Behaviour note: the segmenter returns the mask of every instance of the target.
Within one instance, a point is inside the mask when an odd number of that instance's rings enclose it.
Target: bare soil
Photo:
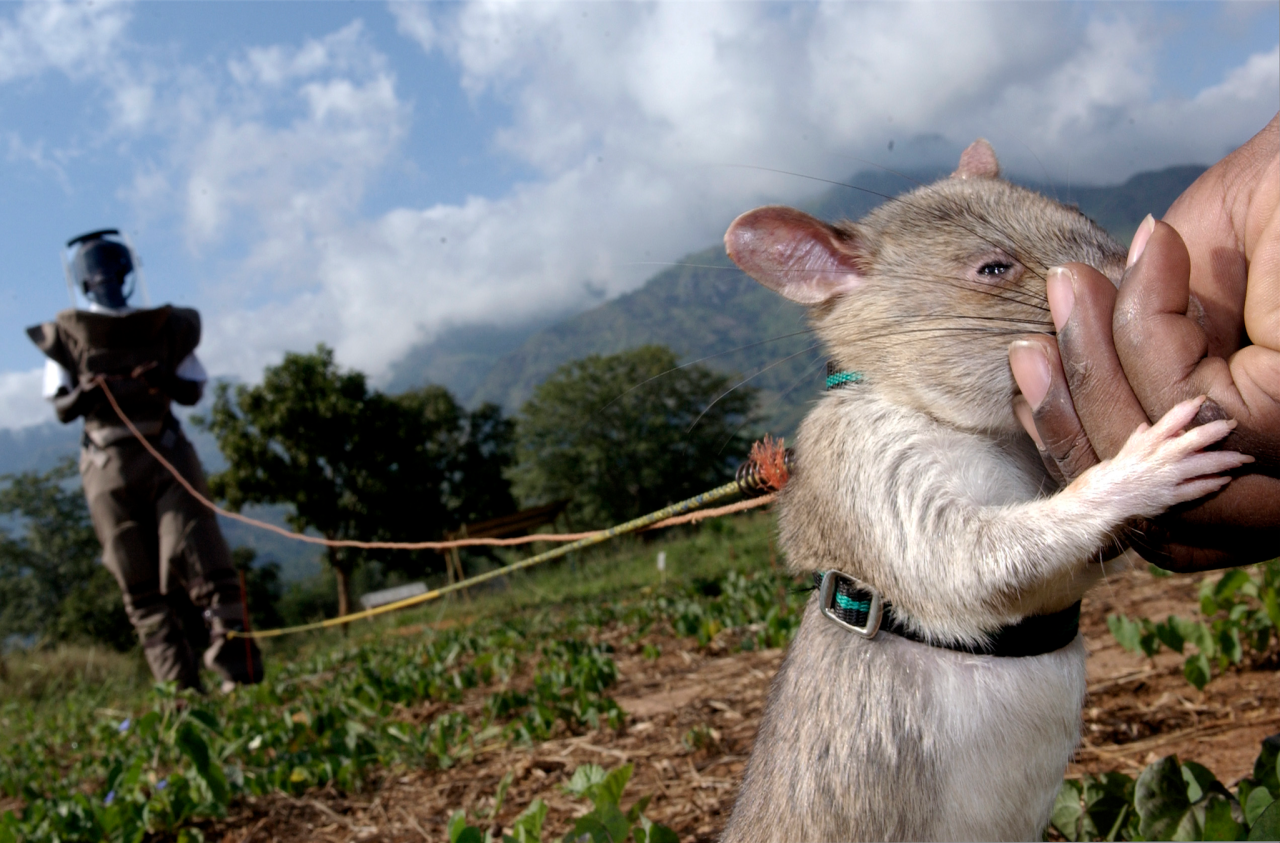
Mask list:
[[[235,807],[227,819],[205,827],[209,839],[233,843],[280,841],[434,841],[447,841],[446,823],[453,812],[464,807],[470,817],[490,814],[500,779],[510,771],[514,778],[499,815],[488,820],[494,829],[505,828],[537,796],[550,806],[544,840],[558,839],[588,807],[559,789],[578,765],[590,762],[609,768],[629,762],[636,766],[628,798],[653,794],[646,815],[675,829],[681,840],[714,841],[728,816],[762,714],[769,685],[784,651],[738,652],[720,640],[701,650],[694,641],[654,635],[635,645],[621,646],[624,630],[617,630],[619,681],[612,694],[628,715],[626,728],[560,737],[531,747],[493,746],[447,770],[389,772],[366,793],[347,795],[321,789],[300,798],[279,795],[249,800]],[[1086,597],[1082,626],[1091,654],[1083,740],[1067,776],[1118,770],[1133,775],[1149,762],[1170,754],[1204,764],[1229,786],[1249,774],[1263,737],[1280,731],[1280,690],[1274,661],[1233,668],[1198,691],[1181,677],[1182,657],[1164,651],[1152,659],[1125,652],[1110,636],[1105,617],[1111,612],[1161,619],[1170,614],[1196,615],[1198,577],[1155,578],[1142,570],[1113,579]],[[642,643],[658,644],[663,654],[654,661],[641,657]],[[439,705],[404,712],[409,720],[433,717]],[[479,708],[479,695],[463,706]]]

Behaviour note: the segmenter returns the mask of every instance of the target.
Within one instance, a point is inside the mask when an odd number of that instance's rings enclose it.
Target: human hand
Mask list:
[[[159,366],[158,362],[153,361],[135,367],[130,379],[142,381],[151,392],[160,392],[182,405],[188,406],[196,404],[203,395],[203,382],[189,381]]]
[[[1047,295],[1058,335],[1025,337],[1011,346],[1010,365],[1026,400],[1014,408],[1043,451],[1050,469],[1068,481],[1102,458],[1116,454],[1134,427],[1161,416],[1178,401],[1201,394],[1210,396],[1195,421],[1234,418],[1239,425],[1222,446],[1252,454],[1258,459],[1221,492],[1148,523],[1130,538],[1146,557],[1172,570],[1202,570],[1267,559],[1280,552],[1280,212],[1280,125],[1275,118],[1262,132],[1200,177],[1171,207],[1162,224],[1148,218],[1135,236],[1128,266],[1119,290],[1097,271],[1077,263],[1049,273]]]
[[[94,380],[85,380],[72,388],[60,387],[52,400],[56,415],[60,422],[65,424],[87,413],[94,408],[101,399],[101,393],[97,390],[98,382]]]

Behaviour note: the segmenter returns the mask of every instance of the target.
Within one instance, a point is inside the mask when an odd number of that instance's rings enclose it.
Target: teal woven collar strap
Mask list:
[[[861,372],[853,371],[843,371],[832,361],[828,361],[826,376],[826,389],[830,390],[843,388],[864,382],[864,377]]]

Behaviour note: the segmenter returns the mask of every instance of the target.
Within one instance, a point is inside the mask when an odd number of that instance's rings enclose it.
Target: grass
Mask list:
[[[269,679],[284,666],[311,659],[337,648],[384,640],[391,635],[403,636],[420,628],[465,625],[484,618],[507,618],[545,612],[560,613],[590,605],[629,600],[646,595],[677,590],[720,577],[732,570],[744,573],[769,570],[778,563],[773,552],[774,519],[768,513],[756,513],[712,520],[701,525],[623,538],[529,570],[519,571],[464,596],[456,595],[409,610],[351,624],[348,633],[332,629],[261,641]],[[100,646],[62,645],[55,648],[19,651],[0,656],[0,754],[15,729],[27,728],[32,719],[73,709],[133,711],[143,706],[154,685],[139,649],[123,654]],[[500,551],[508,562],[545,549],[541,544],[518,550]],[[659,551],[666,552],[666,573],[657,571],[656,556]],[[469,565],[473,573],[485,567],[482,560]],[[217,687],[210,674],[206,686]]]
[[[48,703],[52,704],[82,689],[93,688],[99,693],[114,697],[129,697],[146,691],[151,685],[150,674],[140,652],[122,653],[100,646],[63,644],[54,648],[31,651],[17,651],[0,657],[0,704],[21,702],[35,704]]]
[[[336,629],[265,641],[268,673],[263,684],[229,695],[177,699],[171,689],[148,689],[139,658],[74,648],[30,653],[7,662],[0,707],[0,789],[22,814],[0,814],[0,841],[102,838],[133,840],[144,834],[181,835],[194,824],[222,815],[239,794],[298,793],[319,785],[359,791],[376,772],[411,766],[446,767],[496,744],[528,742],[605,725],[617,728],[623,715],[608,693],[618,676],[612,646],[599,640],[599,632],[620,622],[641,633],[657,624],[705,644],[725,629],[744,629],[740,647],[781,646],[795,630],[799,595],[788,595],[787,578],[772,572],[772,518],[759,513],[644,539],[636,538],[505,578],[503,585],[392,616],[354,624],[346,635]],[[446,704],[429,723],[403,717],[405,708],[434,702]],[[659,550],[667,555],[666,573],[654,565]]]
[[[488,617],[502,617],[533,612],[566,610],[592,603],[624,601],[665,588],[679,589],[735,571],[748,574],[784,565],[774,549],[775,521],[771,514],[758,513],[711,520],[699,526],[676,528],[642,537],[631,535],[534,568],[516,572],[462,596],[455,595],[403,611],[351,624],[347,637],[351,641],[375,640],[389,633],[424,626],[442,627]],[[261,641],[265,657],[270,661],[294,661],[344,642],[343,632],[332,629]],[[525,558],[552,545],[535,544],[520,550],[502,550],[499,555],[507,562]],[[491,569],[481,561],[467,565],[469,575]],[[666,552],[665,574],[656,569],[657,552]]]
[[[784,646],[797,626],[805,596],[790,588],[801,583],[777,570],[771,516],[755,513],[643,538],[633,537],[500,580],[500,585],[353,625],[347,634],[329,630],[265,641],[269,671],[264,684],[202,699],[151,686],[140,656],[72,646],[7,657],[0,677],[0,842],[70,840],[194,840],[238,798],[273,793],[300,795],[317,786],[357,793],[399,769],[452,767],[491,749],[621,724],[623,714],[609,694],[618,676],[607,631],[624,630],[629,647],[655,632],[745,648]],[[1275,776],[1276,746],[1266,745],[1254,775],[1231,794],[1206,769],[1168,757],[1150,765],[1135,779],[1116,773],[1066,783],[1055,806],[1053,825],[1067,839],[1092,839],[1113,832],[1130,840],[1177,832],[1184,839],[1239,839],[1254,826],[1261,834],[1280,833],[1280,808],[1268,813],[1280,786]],[[1212,590],[1220,610],[1230,590],[1220,582]],[[666,572],[656,569],[656,553],[666,553]],[[431,712],[430,719],[405,716],[412,709]]]

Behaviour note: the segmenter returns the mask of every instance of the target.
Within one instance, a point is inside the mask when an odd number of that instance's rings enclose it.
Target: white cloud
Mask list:
[[[329,35],[318,39],[308,39],[301,47],[295,48],[285,45],[247,48],[243,57],[232,59],[227,66],[234,80],[242,86],[264,85],[268,87],[278,87],[289,82],[335,72],[352,73],[363,73],[386,70],[386,58],[370,47],[363,23],[357,20]]]
[[[426,52],[430,52],[435,46],[436,41],[435,28],[425,4],[420,2],[394,2],[388,5],[396,19],[399,32],[414,41]]]
[[[836,4],[408,4],[392,6],[398,31],[409,42],[447,59],[475,103],[502,103],[511,119],[477,144],[536,175],[494,197],[366,209],[369,187],[418,153],[405,139],[451,130],[416,119],[406,79],[359,20],[320,38],[245,47],[227,60],[170,65],[109,59],[128,16],[118,7],[27,7],[0,28],[0,80],[54,66],[71,75],[99,66],[117,103],[117,132],[158,139],[162,152],[136,160],[128,192],[141,217],[172,215],[191,252],[228,269],[206,305],[202,357],[213,372],[253,380],[285,350],[309,349],[322,340],[337,348],[341,363],[379,375],[415,344],[446,324],[514,321],[579,306],[600,289],[611,296],[633,288],[656,269],[641,262],[670,260],[717,241],[733,215],[764,200],[794,201],[818,191],[813,182],[734,166],[772,167],[825,179],[841,179],[865,160],[902,168],[913,137],[938,136],[933,148],[958,149],[979,135],[992,139],[1007,170],[1089,182],[1115,181],[1142,169],[1214,159],[1262,126],[1277,107],[1277,51],[1246,57],[1211,87],[1182,99],[1156,98],[1160,29],[1145,25],[1149,7],[1028,4]],[[46,44],[55,14],[78,17],[66,56]],[[54,161],[40,145],[10,140],[10,155]]]
[[[23,4],[13,19],[0,21],[0,82],[39,74],[52,69],[78,79],[94,74],[110,64],[129,17],[126,6],[115,2],[81,3],[55,1],[51,2],[31,2]]]
[[[138,205],[164,205],[164,195],[181,208],[187,244],[196,254],[217,254],[231,245],[242,254],[232,278],[215,291],[221,307],[206,313],[205,339],[201,352],[218,374],[234,374],[251,380],[286,349],[307,349],[322,340],[341,347],[343,326],[334,311],[349,306],[334,287],[318,282],[325,243],[359,224],[359,208],[368,185],[393,159],[407,131],[411,110],[396,91],[396,78],[358,21],[322,38],[305,40],[299,47],[280,45],[250,49],[227,63],[227,76],[221,85],[186,101],[186,111],[170,131],[175,139],[169,163],[134,180]]]
[[[7,158],[11,161],[24,161],[39,170],[43,170],[53,175],[65,192],[70,193],[70,181],[58,155],[49,153],[43,140],[26,143],[17,132],[9,132],[7,136],[8,144]]]
[[[395,78],[357,21],[324,38],[307,40],[298,48],[279,45],[249,49],[227,63],[228,78],[175,92],[177,116],[165,130],[172,139],[169,180],[183,186],[174,197],[184,208],[187,241],[195,251],[231,240],[247,241],[254,270],[282,271],[281,259],[304,244],[318,231],[339,228],[361,199],[367,180],[384,164],[406,132],[409,109],[396,95]]]
[[[744,4],[575,5],[475,3],[455,12],[419,5],[394,8],[402,32],[457,63],[464,88],[475,97],[498,96],[513,107],[513,120],[492,138],[496,148],[532,165],[543,175],[500,198],[420,209],[402,208],[328,237],[308,306],[319,309],[343,360],[376,374],[442,324],[509,320],[559,310],[583,301],[586,285],[617,295],[653,272],[635,264],[650,254],[667,260],[716,241],[730,217],[768,194],[790,200],[814,192],[813,184],[719,166],[740,163],[774,166],[824,178],[840,178],[852,168],[847,155],[883,161],[885,140],[941,132],[957,149],[980,134],[995,137],[1007,167],[1024,172],[1039,170],[1037,157],[1051,161],[1050,175],[1103,180],[1186,160],[1185,153],[1156,144],[1144,148],[1145,159],[1110,165],[1106,145],[1121,133],[1118,116],[1155,107],[1153,57],[1160,44],[1145,35],[1140,20],[1106,10],[1086,16],[1062,7],[977,4],[828,4],[779,8]],[[1194,102],[1178,119],[1194,120]]]
[[[41,397],[44,369],[40,367],[29,371],[0,373],[0,428],[16,428],[45,423],[53,419],[53,415],[50,403]]]
[[[226,238],[234,221],[244,222],[234,233],[249,236],[259,268],[278,269],[269,258],[276,249],[271,240],[304,238],[318,231],[340,227],[359,201],[368,179],[383,164],[404,133],[408,112],[395,93],[394,78],[384,73],[365,80],[334,78],[307,82],[282,94],[303,113],[281,127],[260,113],[242,117],[219,115],[197,126],[200,137],[183,155],[187,236],[196,249]]]

